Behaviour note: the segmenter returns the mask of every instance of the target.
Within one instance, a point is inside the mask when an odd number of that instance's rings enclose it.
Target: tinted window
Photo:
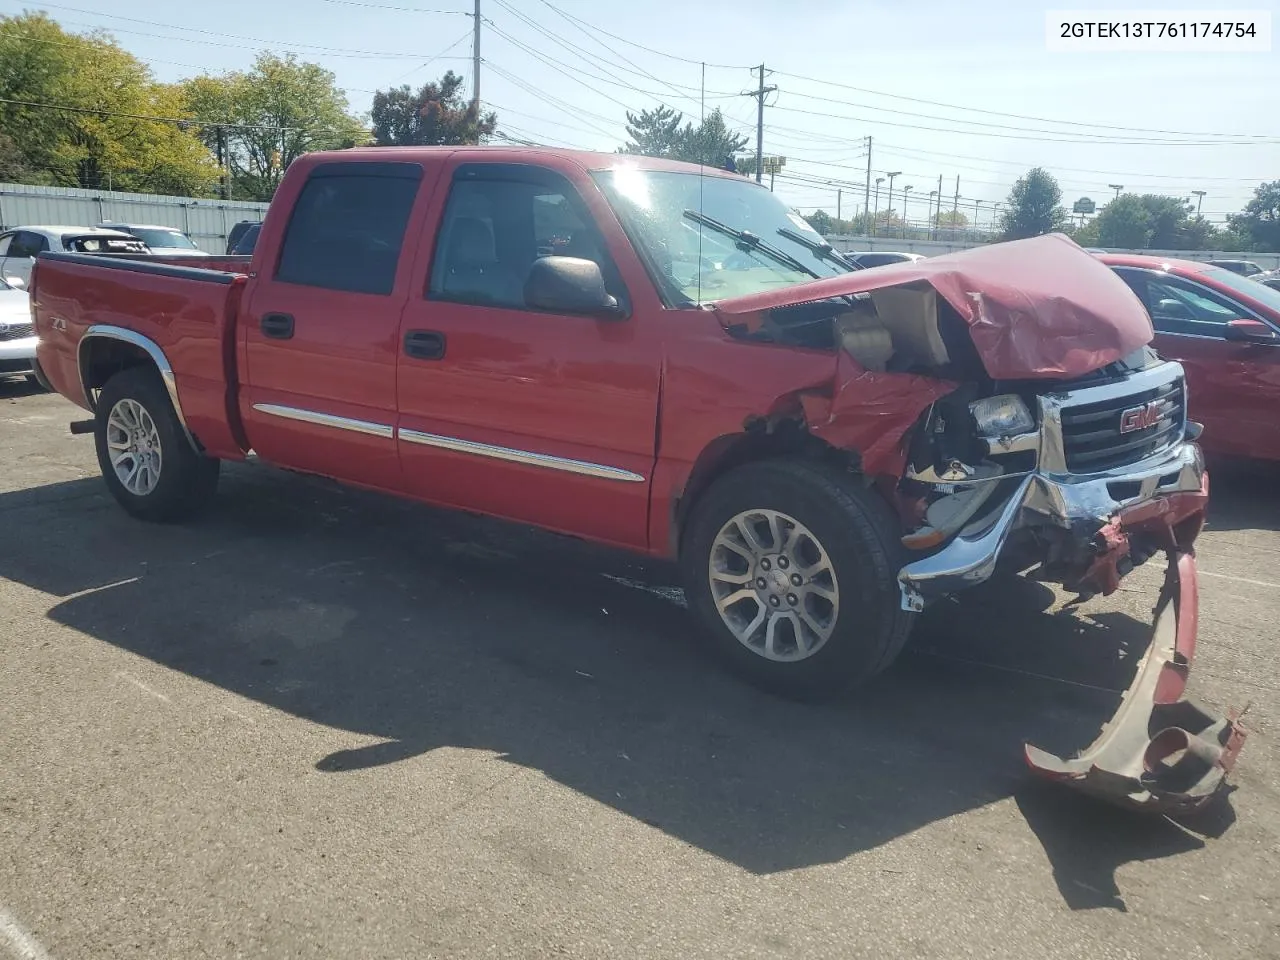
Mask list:
[[[604,250],[603,241],[576,194],[567,188],[514,180],[480,179],[455,181],[451,191],[437,243],[428,295],[434,299],[524,308],[523,288],[532,264],[541,257],[556,255],[592,260],[600,265],[610,292],[622,302],[624,297],[616,270]]]
[[[142,228],[133,227],[126,229],[130,234],[138,238],[152,248],[168,248],[197,249],[195,244],[183,233],[175,229]]]
[[[253,224],[245,230],[229,253],[236,255],[249,255],[253,253],[260,233],[261,228],[261,224]]]
[[[1226,322],[1245,316],[1246,311],[1229,300],[1202,287],[1165,274],[1155,275],[1143,271],[1117,270],[1118,274],[1142,300],[1158,332],[1214,337],[1222,335]]]
[[[11,257],[35,257],[40,252],[49,249],[48,239],[42,235],[27,231],[18,231],[14,236],[7,255]]]
[[[421,176],[421,168],[411,164],[340,163],[323,166],[313,172],[296,201],[287,228],[275,277],[278,281],[333,290],[386,295],[392,292],[405,232]]]
[[[13,235],[9,235],[0,236],[0,257],[5,257]]]

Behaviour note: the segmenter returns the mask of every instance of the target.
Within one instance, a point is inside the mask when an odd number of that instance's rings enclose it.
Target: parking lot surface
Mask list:
[[[1023,738],[1061,752],[1086,745],[1113,710],[1141,655],[1162,564],[1134,572],[1117,595],[1072,609],[1039,584],[1003,580],[929,612],[900,663],[872,687],[836,704],[804,707],[749,689],[704,655],[669,568],[553,536],[387,499],[253,464],[226,468],[216,509],[188,527],[149,526],[127,518],[104,492],[90,439],[67,434],[77,410],[61,399],[0,381],[0,957],[107,958],[803,957],[1263,958],[1280,956],[1280,496],[1266,468],[1217,471],[1210,524],[1201,541],[1201,642],[1191,692],[1217,709],[1246,706],[1250,733],[1228,798],[1184,823],[1115,810],[1029,778],[1019,754]]]

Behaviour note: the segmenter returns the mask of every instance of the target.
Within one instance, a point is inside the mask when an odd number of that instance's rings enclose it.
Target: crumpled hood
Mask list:
[[[714,308],[723,326],[759,329],[768,310],[903,285],[928,284],[962,316],[989,376],[995,379],[1066,379],[1084,375],[1126,356],[1151,341],[1154,332],[1143,304],[1113,271],[1064,235],[1052,234],[1029,239],[996,244],[914,262],[863,270],[840,276],[719,302]]]

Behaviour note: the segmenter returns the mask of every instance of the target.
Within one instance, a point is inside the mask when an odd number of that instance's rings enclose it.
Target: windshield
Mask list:
[[[1233,290],[1259,303],[1280,314],[1280,292],[1258,281],[1219,267],[1209,267],[1204,271],[1204,275]]]
[[[195,244],[189,238],[179,231],[154,228],[131,228],[128,232],[132,235],[139,238],[151,248],[170,248],[197,249]]]
[[[646,170],[625,166],[593,175],[672,305],[698,305],[851,272],[853,268],[832,257],[824,240],[798,213],[791,212],[772,192],[746,179],[690,173]]]

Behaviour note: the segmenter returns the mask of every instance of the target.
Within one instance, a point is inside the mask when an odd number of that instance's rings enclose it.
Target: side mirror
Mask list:
[[[1259,320],[1242,318],[1229,321],[1226,325],[1225,332],[1225,339],[1229,341],[1246,343],[1269,344],[1280,343],[1280,337],[1271,326]]]
[[[600,267],[594,261],[572,257],[549,256],[540,258],[534,262],[524,285],[524,299],[527,306],[536,309],[569,314],[579,314],[604,319],[622,319],[623,315],[616,298],[608,294]]]
[[[1161,316],[1176,319],[1190,320],[1195,318],[1188,307],[1180,301],[1171,299],[1160,299],[1156,305],[1156,313]]]
[[[4,283],[13,288],[18,289],[24,289],[26,285],[25,281],[22,277],[5,275],[2,278]]]

